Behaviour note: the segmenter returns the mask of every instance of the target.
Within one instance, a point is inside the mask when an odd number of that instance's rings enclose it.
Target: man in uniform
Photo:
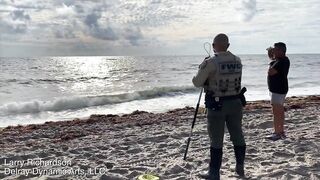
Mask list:
[[[242,67],[240,58],[227,51],[229,44],[228,36],[224,34],[219,34],[215,37],[212,45],[215,53],[214,57],[206,58],[200,66],[197,75],[191,80],[196,87],[204,87],[206,92],[205,99],[205,103],[207,110],[208,128],[208,132],[210,140],[210,157],[209,170],[208,174],[202,176],[203,178],[216,180],[220,179],[220,170],[222,159],[222,153],[225,124],[226,124],[230,134],[230,138],[234,146],[234,150],[236,159],[236,171],[239,176],[244,176],[244,163],[246,146],[242,130],[242,104],[240,98]]]
[[[284,111],[284,103],[286,95],[288,91],[288,81],[287,76],[289,71],[290,63],[289,59],[286,55],[286,45],[282,42],[274,43],[274,47],[268,48],[268,55],[271,60],[269,69],[268,70],[268,87],[270,92],[272,109],[273,115],[274,129],[274,133],[270,136],[266,138],[274,141],[285,138],[284,125],[285,114]]]

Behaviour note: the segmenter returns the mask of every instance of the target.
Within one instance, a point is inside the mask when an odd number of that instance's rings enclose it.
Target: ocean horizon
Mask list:
[[[173,109],[188,106],[195,106],[200,90],[192,85],[191,79],[197,72],[198,66],[204,59],[204,55],[177,55],[151,56],[74,56],[20,57],[0,57],[1,70],[0,75],[0,127],[22,124],[43,123],[47,121],[56,121],[87,117],[93,114],[125,114],[137,110],[152,112],[163,112]],[[288,77],[289,81],[289,91],[287,96],[302,96],[319,94],[320,86],[319,78],[320,54],[288,54],[291,64]],[[238,55],[242,60],[243,68],[242,83],[248,90],[245,95],[248,101],[261,100],[267,100],[269,96],[266,77],[269,60],[266,55],[250,55]]]

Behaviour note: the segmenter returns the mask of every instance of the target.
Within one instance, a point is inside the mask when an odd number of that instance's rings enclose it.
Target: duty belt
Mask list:
[[[222,101],[225,100],[229,100],[236,99],[240,98],[240,95],[234,95],[230,96],[226,96],[220,97],[215,97],[213,96],[214,99]]]
[[[227,96],[219,97],[215,97],[212,92],[207,92],[205,100],[206,107],[209,106],[215,106],[215,103],[221,104],[222,101],[227,100],[240,99],[243,106],[247,105],[246,104],[246,100],[244,94],[247,90],[244,86],[240,91],[240,93],[236,95]]]

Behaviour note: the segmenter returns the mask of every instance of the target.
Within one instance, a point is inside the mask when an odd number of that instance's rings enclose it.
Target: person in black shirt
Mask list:
[[[284,127],[284,121],[285,117],[284,110],[284,103],[286,95],[288,91],[288,81],[287,76],[289,71],[290,63],[289,59],[286,55],[286,45],[282,42],[274,43],[274,47],[268,48],[268,55],[271,60],[269,69],[268,70],[268,87],[270,92],[273,117],[274,133],[270,136],[266,138],[274,141],[285,138]]]

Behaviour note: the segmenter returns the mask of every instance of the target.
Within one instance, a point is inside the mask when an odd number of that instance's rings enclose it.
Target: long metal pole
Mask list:
[[[198,101],[195,111],[193,120],[191,129],[187,143],[187,144],[183,160],[186,160],[186,158],[189,146],[191,139],[191,135],[192,137],[193,130],[195,123],[198,111],[201,98],[203,90],[203,88],[201,88],[201,90]]]

